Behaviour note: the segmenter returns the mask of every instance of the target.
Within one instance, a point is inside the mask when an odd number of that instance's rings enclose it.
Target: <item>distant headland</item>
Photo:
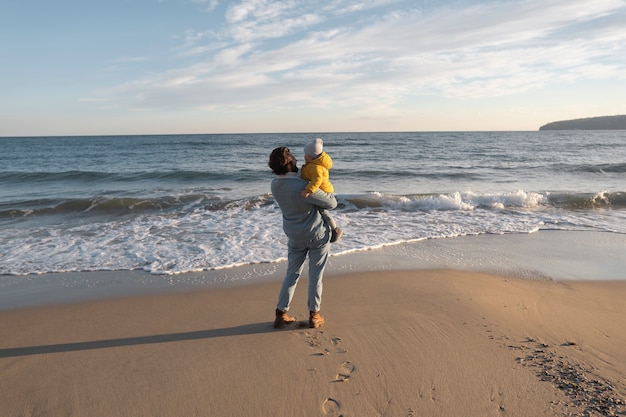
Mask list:
[[[614,116],[608,116],[584,118],[552,122],[540,127],[539,130],[626,130],[626,115],[618,115]]]

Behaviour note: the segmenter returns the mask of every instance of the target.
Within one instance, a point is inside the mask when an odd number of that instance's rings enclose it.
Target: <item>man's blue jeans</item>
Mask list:
[[[288,310],[292,300],[297,284],[302,272],[307,253],[309,257],[309,275],[308,298],[308,307],[310,311],[320,311],[323,286],[323,275],[330,252],[329,233],[326,233],[323,239],[316,241],[297,241],[290,239],[288,246],[288,262],[286,274],[279,294],[277,306],[277,310]]]

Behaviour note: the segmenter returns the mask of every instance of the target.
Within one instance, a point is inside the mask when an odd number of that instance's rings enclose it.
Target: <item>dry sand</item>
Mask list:
[[[601,416],[626,415],[626,281],[603,282],[519,280],[472,272],[448,270],[417,270],[413,271],[364,272],[326,277],[322,312],[329,322],[318,330],[293,325],[283,330],[272,329],[273,310],[280,283],[96,301],[85,303],[0,311],[0,416],[286,416],[393,416]],[[306,320],[306,284],[301,282],[290,312]]]

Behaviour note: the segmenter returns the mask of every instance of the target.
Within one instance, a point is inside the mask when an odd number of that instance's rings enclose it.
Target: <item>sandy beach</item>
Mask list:
[[[626,281],[564,281],[517,279],[477,272],[432,269],[329,274],[325,280],[323,311],[328,324],[316,330],[295,324],[283,330],[272,329],[273,310],[279,282],[237,287],[108,299],[77,303],[16,309],[0,312],[0,403],[2,416],[391,416],[603,416],[626,415]],[[297,290],[291,312],[304,322],[306,316],[304,281]]]

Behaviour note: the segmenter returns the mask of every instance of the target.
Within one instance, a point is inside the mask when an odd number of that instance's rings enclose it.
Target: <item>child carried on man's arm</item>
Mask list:
[[[300,194],[306,198],[312,193],[319,189],[327,193],[334,193],[334,188],[329,178],[329,171],[332,167],[332,159],[323,149],[323,139],[317,138],[306,144],[304,148],[304,153],[306,162],[301,168],[301,177],[309,182],[305,189]],[[331,243],[341,239],[343,232],[337,225],[334,219],[326,209],[320,209],[319,211],[326,224],[332,229]]]

